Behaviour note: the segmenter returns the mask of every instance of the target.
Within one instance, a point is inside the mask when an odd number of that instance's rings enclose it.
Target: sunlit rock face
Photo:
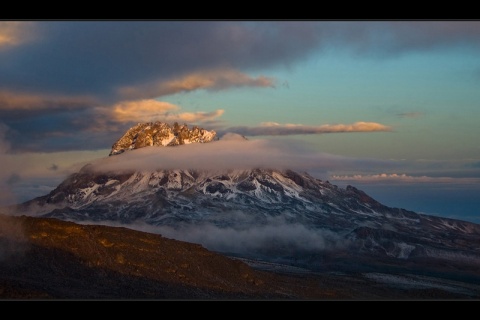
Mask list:
[[[169,124],[161,122],[150,122],[146,123],[140,123],[130,129],[118,140],[113,145],[109,155],[114,155],[122,153],[128,150],[136,149],[151,146],[171,146],[194,143],[204,143],[218,140],[218,137],[215,131],[211,130],[211,131],[195,126],[193,126],[190,130],[186,124],[180,125],[175,122],[171,127]]]

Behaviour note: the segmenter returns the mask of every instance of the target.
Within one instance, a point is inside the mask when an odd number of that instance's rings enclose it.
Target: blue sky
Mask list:
[[[86,162],[106,156],[112,144],[129,128],[138,122],[151,121],[182,122],[217,131],[220,136],[228,132],[241,133],[251,140],[265,140],[282,147],[283,153],[296,144],[311,159],[318,159],[318,165],[300,166],[318,177],[340,185],[352,184],[362,189],[384,204],[480,223],[480,196],[480,125],[480,21],[0,21],[0,178],[1,204],[14,203],[47,193],[69,174]],[[342,159],[335,163],[324,159]]]

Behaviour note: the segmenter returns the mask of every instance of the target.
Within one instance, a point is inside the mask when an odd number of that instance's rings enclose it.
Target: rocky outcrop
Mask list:
[[[146,123],[140,123],[130,129],[118,140],[113,145],[109,156],[122,153],[128,150],[141,148],[149,146],[173,146],[194,143],[204,143],[219,140],[214,130],[209,131],[205,129],[194,126],[190,130],[186,124],[180,126],[176,121],[171,127],[169,124],[161,122],[150,122]]]

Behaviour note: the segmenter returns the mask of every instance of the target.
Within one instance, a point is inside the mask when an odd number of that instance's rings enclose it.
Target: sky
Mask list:
[[[424,213],[480,223],[480,84],[480,21],[367,21],[287,21],[15,21],[0,21],[0,205],[19,203],[48,193],[70,174],[85,164],[108,156],[111,146],[127,129],[140,122],[160,121],[185,123],[216,131],[221,140],[217,146],[207,148],[210,154],[223,155],[225,161],[237,165],[239,159],[252,163],[289,166],[340,186],[353,185],[384,204]],[[236,149],[240,143],[235,134],[243,135],[249,140]]]

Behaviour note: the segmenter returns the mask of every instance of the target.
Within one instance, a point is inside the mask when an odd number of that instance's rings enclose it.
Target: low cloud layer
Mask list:
[[[292,255],[297,254],[301,251],[306,252],[319,252],[343,248],[349,243],[336,233],[326,230],[318,230],[309,229],[305,226],[300,224],[292,224],[275,222],[271,222],[262,226],[256,225],[244,230],[237,230],[233,228],[221,228],[211,224],[190,225],[179,228],[160,227],[155,228],[155,232],[161,234],[166,237],[188,242],[198,243],[210,250],[222,252],[242,254],[265,253],[280,253],[284,255]]]
[[[149,225],[143,222],[128,224],[127,227],[133,229],[145,232],[160,234],[164,237],[192,243],[199,243],[209,250],[227,253],[244,254],[248,255],[255,254],[273,254],[278,258],[308,252],[320,252],[345,248],[350,244],[343,236],[329,230],[319,229],[311,229],[304,225],[297,223],[289,223],[281,216],[267,218],[267,223],[259,225],[255,217],[243,212],[227,212],[223,218],[239,227],[221,227],[212,222],[206,221],[195,223],[187,223],[179,224],[175,228],[168,226],[157,226]],[[105,221],[100,224],[125,227],[125,225]],[[81,221],[86,224],[91,223],[87,221]]]

